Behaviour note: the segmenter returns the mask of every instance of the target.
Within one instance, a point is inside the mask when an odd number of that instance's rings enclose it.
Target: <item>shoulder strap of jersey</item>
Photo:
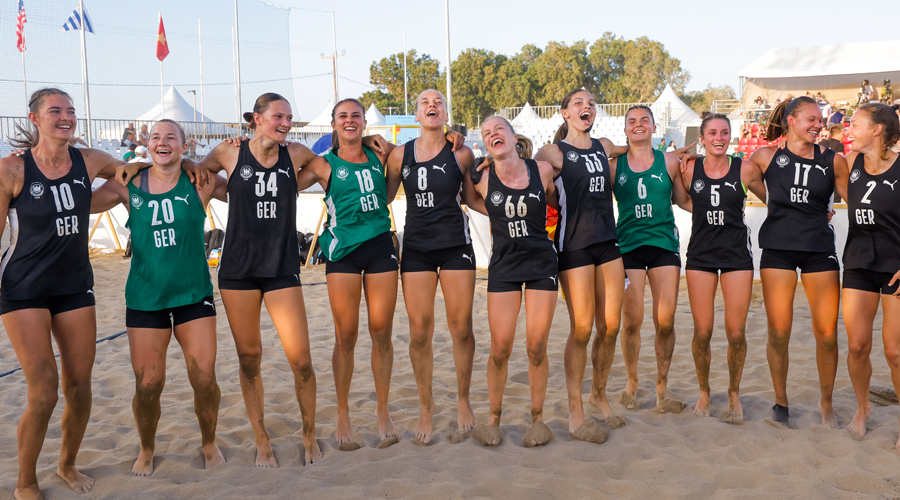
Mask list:
[[[416,161],[415,154],[415,144],[416,140],[415,138],[404,144],[404,148],[402,162],[401,166],[409,166],[413,165]]]
[[[704,164],[705,156],[699,156],[695,161],[692,176],[692,180],[696,180],[699,179],[703,180],[707,178],[705,171]]]

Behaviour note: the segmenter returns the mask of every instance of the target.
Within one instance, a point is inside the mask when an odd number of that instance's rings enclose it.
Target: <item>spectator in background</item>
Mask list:
[[[138,137],[137,144],[141,146],[146,146],[149,144],[149,140],[150,134],[149,136],[148,126],[145,124],[141,126],[140,133]]]
[[[130,140],[129,139],[129,136],[134,136],[135,132],[134,125],[133,123],[129,123],[127,127],[125,129],[122,136],[122,141],[121,139],[122,144],[127,146],[126,141]]]
[[[151,160],[147,160],[148,148],[145,146],[137,146],[134,151],[134,155],[127,163],[143,162],[147,162]]]
[[[657,150],[660,151],[665,152],[666,150],[667,143],[667,139],[663,137],[657,147]]]
[[[201,142],[196,139],[193,135],[189,135],[184,145],[188,148],[186,153],[190,156],[196,156],[196,151],[198,146],[205,146]]]
[[[128,162],[136,156],[136,144],[132,142],[128,147],[130,149],[124,154],[123,159],[124,161]]]
[[[881,102],[891,104],[893,104],[893,95],[891,85],[891,80],[886,78],[883,82],[884,86],[881,93]]]
[[[765,102],[761,96],[757,96],[757,97],[754,101],[755,105],[760,108],[764,108],[765,106]]]
[[[844,116],[841,108],[835,107],[833,111],[828,118],[828,124],[838,124],[842,123]]]
[[[874,93],[874,88],[870,84],[868,79],[864,79],[858,92],[858,106],[869,102],[873,99]]]
[[[844,129],[842,124],[832,124],[828,130],[829,138],[818,143],[843,155],[844,153],[844,146],[842,142],[844,135]]]
[[[785,99],[787,101],[789,101],[793,99],[793,97],[791,93],[788,93]]]
[[[475,158],[480,158],[484,156],[482,151],[479,147],[477,143],[475,143],[472,149]]]
[[[751,128],[750,124],[746,123],[744,123],[741,129],[741,133],[740,137],[743,138],[750,138],[751,132]]]
[[[670,140],[668,147],[666,148],[666,152],[672,152],[676,150],[676,148],[674,140],[672,140],[671,142]]]
[[[827,104],[827,102],[821,92],[818,92],[816,95],[816,101],[820,104]]]

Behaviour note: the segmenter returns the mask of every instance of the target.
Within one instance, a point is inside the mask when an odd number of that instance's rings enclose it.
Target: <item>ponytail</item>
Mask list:
[[[13,147],[23,149],[31,148],[37,145],[39,141],[39,132],[37,128],[33,126],[23,126],[17,123],[15,126],[17,133],[25,138],[9,137],[10,143]],[[71,96],[63,90],[56,88],[45,88],[35,91],[30,97],[28,105],[30,113],[38,113],[46,98],[51,95],[62,95],[72,101]]]
[[[766,130],[766,140],[773,141],[785,136],[789,130],[787,116],[796,116],[801,108],[804,104],[818,104],[815,100],[807,96],[801,96],[790,100],[786,100],[779,103],[769,116],[769,121]]]
[[[530,138],[520,134],[516,134],[517,140],[515,147],[517,153],[520,158],[525,159],[531,159],[533,155],[533,144]]]
[[[248,128],[252,130],[256,127],[254,116],[256,114],[260,114],[264,113],[271,103],[277,101],[283,101],[288,102],[286,98],[276,93],[270,93],[265,93],[259,96],[255,102],[252,112],[245,112],[242,116],[245,121],[248,122]]]
[[[555,134],[552,142],[555,143],[559,142],[563,140],[567,137],[568,133],[568,125],[566,121],[563,122]]]
[[[882,103],[870,102],[859,107],[856,112],[864,112],[867,116],[872,126],[881,125],[883,142],[880,156],[882,160],[888,160],[891,149],[900,139],[900,119],[892,107]]]

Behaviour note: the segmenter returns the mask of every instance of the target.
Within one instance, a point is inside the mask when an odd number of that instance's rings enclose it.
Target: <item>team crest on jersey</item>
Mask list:
[[[620,185],[624,185],[628,180],[628,178],[627,174],[623,173],[617,177],[617,180]]]
[[[860,178],[861,174],[859,170],[858,169],[854,169],[851,174],[850,177],[850,181],[853,182],[857,181]]]
[[[131,203],[134,208],[139,208],[143,205],[144,201],[139,195],[135,194],[133,195],[132,195],[130,199]]]
[[[42,183],[38,182],[31,183],[29,190],[30,194],[35,198],[39,198],[43,195],[44,191],[44,187]]]
[[[578,159],[578,155],[575,151],[570,151],[566,154],[566,158],[570,161],[574,162]]]
[[[705,187],[705,183],[701,180],[696,180],[693,184],[694,189],[697,193],[701,192],[704,188]]]
[[[786,155],[781,155],[776,158],[776,163],[779,167],[783,167],[789,164],[790,160],[789,159]]]
[[[401,172],[403,179],[406,179],[408,176],[410,172],[410,168],[408,165],[404,165],[401,170]]]
[[[502,193],[498,191],[496,191],[491,194],[490,200],[495,206],[499,206],[503,201],[504,197]]]
[[[250,179],[253,175],[253,168],[250,166],[246,166],[245,164],[240,170],[240,175],[244,180]]]
[[[341,180],[345,180],[349,175],[349,169],[343,166],[342,166],[338,168],[336,173],[337,177]]]

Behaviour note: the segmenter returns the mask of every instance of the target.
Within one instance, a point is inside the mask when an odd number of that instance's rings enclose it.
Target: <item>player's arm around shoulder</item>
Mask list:
[[[295,174],[303,168],[317,156],[312,150],[303,144],[293,142],[287,145],[289,156],[290,154],[292,164]]]
[[[563,156],[558,144],[549,144],[540,148],[534,158],[535,160],[549,163],[553,167],[554,173],[554,177],[559,175],[561,171],[563,163]]]
[[[555,209],[559,209],[558,200],[558,195],[556,187],[554,183],[555,173],[553,166],[549,162],[543,161],[537,161],[537,163],[546,196],[547,203]]]
[[[394,200],[399,190],[402,180],[402,162],[406,145],[404,144],[393,149],[388,155],[385,164],[385,169],[387,192],[387,202],[390,203]]]
[[[677,156],[670,153],[664,153],[665,157],[666,168],[673,184],[672,197],[672,201],[685,211],[692,212],[692,202],[689,195],[682,177],[680,162]]]

